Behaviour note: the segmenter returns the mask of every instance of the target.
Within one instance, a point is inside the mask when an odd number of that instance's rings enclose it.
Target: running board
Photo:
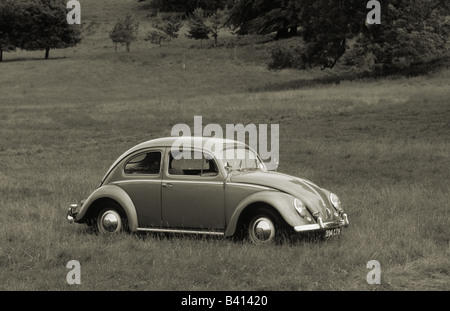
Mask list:
[[[171,229],[151,228],[137,228],[137,231],[155,232],[168,233],[172,233],[191,234],[210,235],[224,236],[224,232],[210,231],[187,230],[185,229]]]

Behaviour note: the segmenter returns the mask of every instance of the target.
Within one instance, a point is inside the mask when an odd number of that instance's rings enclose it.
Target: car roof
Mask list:
[[[220,138],[210,137],[181,136],[177,137],[166,137],[149,140],[141,143],[129,149],[127,153],[135,151],[141,149],[153,147],[169,147],[174,146],[175,143],[181,145],[186,145],[190,144],[192,146],[200,146],[204,147],[207,141],[209,146],[214,143],[231,144],[235,144],[246,145],[241,142],[233,140]]]
[[[117,164],[121,162],[124,158],[133,153],[139,150],[156,147],[162,147],[183,146],[190,146],[196,148],[198,148],[200,145],[202,149],[205,147],[213,146],[217,144],[229,145],[238,146],[249,148],[247,145],[239,141],[232,140],[228,139],[209,137],[181,136],[176,137],[166,137],[154,139],[149,140],[141,143],[129,149],[122,154],[110,167],[107,172],[102,179],[102,183]],[[208,148],[205,148],[205,150],[212,151]]]

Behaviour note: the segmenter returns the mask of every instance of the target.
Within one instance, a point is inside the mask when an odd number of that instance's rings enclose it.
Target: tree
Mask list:
[[[209,35],[211,30],[205,23],[205,20],[206,22],[204,11],[200,8],[198,8],[194,10],[194,11],[188,22],[188,26],[189,28],[188,33],[186,36],[191,39],[200,40],[202,46],[202,40],[207,39],[209,39]]]
[[[337,2],[332,0],[303,0],[303,8],[300,15],[301,25],[303,28],[303,38],[306,44],[306,48],[302,51],[301,56],[303,62],[311,67],[333,68],[337,62],[346,51],[348,40],[360,32],[366,19],[367,10],[365,1],[351,0],[345,0]]]
[[[261,34],[268,34],[276,31],[275,39],[279,39],[292,37],[298,34],[297,30],[300,23],[299,16],[301,9],[300,1],[292,0],[282,0],[279,7],[274,8],[258,17],[252,21],[250,29],[254,32]]]
[[[38,0],[34,1],[25,1],[21,15],[21,22],[17,23],[18,25],[20,48],[27,50],[45,50],[45,59],[49,58],[50,49],[55,48],[65,48],[74,46],[81,40],[78,26],[68,24],[66,19],[67,13],[65,1],[60,0]]]
[[[356,41],[352,49],[348,49],[351,55],[358,61],[369,53],[373,55],[373,60],[368,64],[369,71],[380,74],[394,73],[434,57],[450,53],[448,41],[450,32],[450,22],[446,17],[450,16],[449,2],[440,0],[428,0],[402,1],[396,0],[391,2],[382,8],[382,23],[378,25],[366,25],[362,30],[362,35]]]
[[[67,48],[75,45],[81,40],[79,27],[76,25],[69,25],[66,19],[67,13],[65,1],[60,0],[17,0],[13,6],[14,12],[9,14],[5,17],[1,17],[1,23],[9,24],[13,29],[9,30],[7,34],[2,34],[2,47],[7,39],[11,46],[17,47],[28,50],[45,50],[45,59],[49,59],[49,51],[53,48]],[[4,1],[2,8],[8,7],[8,1]]]
[[[218,37],[220,29],[224,28],[225,26],[226,20],[228,15],[227,14],[227,10],[223,10],[219,9],[214,14],[209,17],[208,22],[208,27],[212,36],[214,39],[214,46],[217,46],[218,42]]]
[[[233,2],[233,0],[150,0],[150,9],[154,12],[184,12],[187,16],[193,13],[196,8],[200,8],[204,10],[213,11],[224,8],[228,2]],[[146,0],[137,0],[141,2]]]
[[[287,38],[297,35],[297,29],[300,23],[299,18],[299,14],[301,10],[301,1],[297,0],[239,0],[235,2],[230,11],[227,25],[233,28],[239,34],[268,34],[276,31],[275,39]]]
[[[137,39],[137,36],[139,27],[139,23],[134,21],[131,14],[127,13],[124,19],[119,19],[117,23],[114,26],[112,30],[109,35],[111,39],[115,45],[115,49],[117,52],[117,44],[121,44],[126,46],[126,51],[130,53],[130,47],[131,43]]]
[[[369,11],[366,7],[367,2],[358,0],[343,0],[338,2],[334,0],[298,0],[300,9],[298,21],[301,27],[304,46],[295,48],[290,51],[281,49],[273,53],[273,58],[299,68],[310,67],[333,68],[344,55],[349,56],[343,58],[346,64],[353,66],[364,64],[370,72],[383,74],[395,71],[409,66],[425,59],[448,51],[448,39],[449,31],[445,16],[449,14],[448,1],[438,0],[418,0],[414,1],[392,0],[382,6],[381,24],[370,25],[366,23],[366,18]]]
[[[162,42],[166,42],[170,41],[168,36],[162,31],[158,30],[152,30],[147,33],[146,41],[150,41],[153,44],[157,44],[160,48],[162,44]]]
[[[7,51],[14,50],[17,45],[17,39],[14,33],[14,24],[17,20],[16,13],[17,11],[14,6],[15,2],[8,0],[0,2],[0,63],[3,59],[3,51]]]
[[[182,24],[179,20],[175,15],[170,15],[162,18],[158,18],[152,26],[156,30],[148,31],[146,40],[154,44],[158,44],[161,48],[161,42],[168,42],[178,37],[178,33],[182,26]]]

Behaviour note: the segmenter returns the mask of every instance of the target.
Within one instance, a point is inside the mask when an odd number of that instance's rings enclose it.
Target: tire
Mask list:
[[[282,222],[277,214],[267,209],[262,208],[256,210],[250,218],[247,228],[247,235],[250,242],[254,244],[263,245],[274,244],[275,242],[279,242],[282,235]]]
[[[108,235],[118,233],[124,231],[126,227],[127,222],[121,211],[120,207],[117,203],[109,202],[104,204],[97,216],[95,223],[97,232],[100,234]]]

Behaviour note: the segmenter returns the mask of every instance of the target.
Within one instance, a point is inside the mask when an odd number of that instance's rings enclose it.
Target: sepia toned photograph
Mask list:
[[[0,290],[11,292],[165,292],[164,299],[175,308],[276,308],[281,299],[275,293],[288,293],[290,298],[300,298],[304,292],[450,291],[450,1],[440,0],[340,0],[0,0]]]

